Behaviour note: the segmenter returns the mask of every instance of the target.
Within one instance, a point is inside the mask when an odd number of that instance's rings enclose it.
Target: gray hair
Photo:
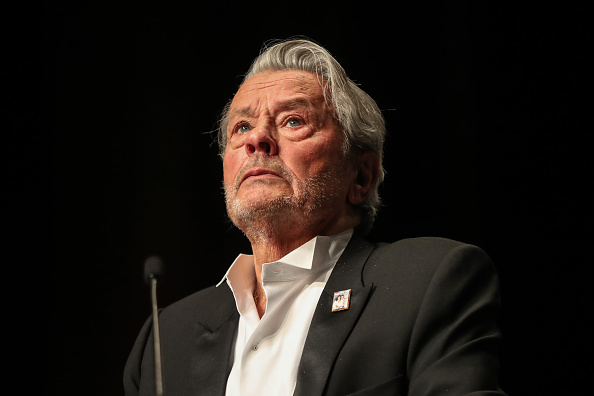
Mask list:
[[[361,208],[365,215],[360,226],[369,232],[381,203],[378,191],[379,184],[383,181],[385,173],[383,166],[383,144],[386,132],[384,118],[375,101],[349,78],[343,68],[327,50],[319,45],[309,40],[298,39],[278,42],[264,46],[260,54],[254,61],[243,79],[242,84],[250,78],[264,72],[294,70],[309,72],[318,76],[327,102],[330,100],[334,114],[345,136],[343,150],[346,156],[354,150],[369,151],[377,153],[380,159],[379,177],[366,202],[362,204]],[[224,108],[219,124],[218,133],[218,140],[220,153],[223,157],[227,141],[227,130],[231,100]]]

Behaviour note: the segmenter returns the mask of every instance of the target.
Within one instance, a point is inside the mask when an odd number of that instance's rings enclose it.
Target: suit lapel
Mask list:
[[[373,250],[373,246],[361,238],[354,235],[334,269],[320,298],[309,329],[299,368],[296,388],[294,394],[308,396],[321,395],[324,390],[330,371],[339,352],[359,317],[365,305],[373,285],[364,285],[362,281],[362,270],[367,259]],[[351,297],[349,309],[337,312],[331,312],[333,296],[334,292],[351,288]]]
[[[192,367],[197,376],[195,384],[202,394],[215,395],[225,395],[227,378],[231,367],[231,355],[237,329],[239,316],[236,309],[233,297],[228,285],[224,284],[217,288],[216,302],[212,302],[213,310],[208,314],[198,319],[198,325],[196,331],[196,342],[198,353],[193,354]]]

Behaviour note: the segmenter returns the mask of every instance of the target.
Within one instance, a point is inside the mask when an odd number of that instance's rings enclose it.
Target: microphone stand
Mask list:
[[[163,396],[163,385],[162,370],[161,357],[160,336],[158,314],[157,295],[156,291],[157,287],[157,279],[163,274],[163,263],[160,257],[156,256],[151,256],[145,261],[144,270],[144,276],[145,282],[151,286],[152,312],[154,343],[155,377],[156,396]]]
[[[151,277],[151,286],[152,308],[152,312],[154,335],[155,368],[155,373],[156,395],[159,396],[163,396],[163,386],[162,375],[161,358],[160,337],[158,315],[157,296],[156,291],[157,281],[156,277]]]

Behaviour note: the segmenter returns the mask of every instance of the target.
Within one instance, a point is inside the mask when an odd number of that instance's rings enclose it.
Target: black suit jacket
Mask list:
[[[419,238],[402,240],[392,244],[373,245],[354,235],[333,271],[320,298],[308,333],[299,368],[295,395],[416,395],[505,395],[498,387],[498,353],[500,334],[497,324],[499,305],[498,281],[494,267],[485,253],[477,247],[441,238]],[[200,291],[162,310],[160,314],[160,322],[164,396],[224,395],[239,317],[231,291],[226,284]],[[148,320],[137,339],[125,368],[124,385],[127,396],[154,395],[154,357],[151,320]],[[350,309],[331,313],[333,293],[345,289],[352,289]]]

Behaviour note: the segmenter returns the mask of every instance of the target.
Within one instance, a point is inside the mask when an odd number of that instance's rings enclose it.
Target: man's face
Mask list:
[[[345,210],[348,188],[353,172],[352,167],[345,159],[342,151],[343,135],[326,102],[317,76],[306,72],[294,71],[281,71],[258,74],[246,81],[236,94],[231,104],[227,135],[227,144],[224,157],[224,182],[228,213],[235,224],[245,232],[245,228],[261,222],[281,221],[288,226],[295,225],[294,220],[305,220],[314,216],[316,224],[324,228],[324,222],[331,222]]]

